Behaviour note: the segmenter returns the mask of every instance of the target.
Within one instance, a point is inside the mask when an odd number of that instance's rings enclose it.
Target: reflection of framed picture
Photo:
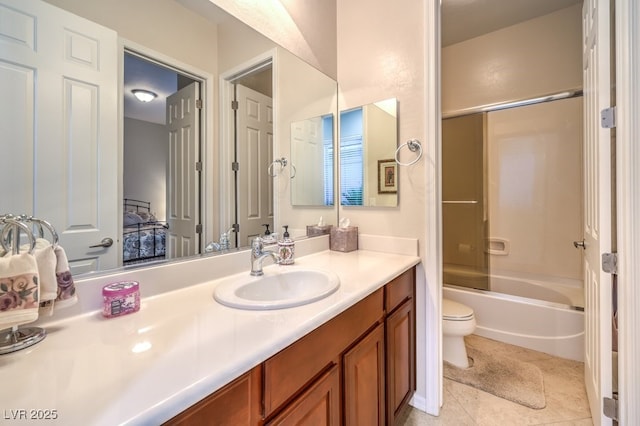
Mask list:
[[[397,164],[394,159],[389,159],[385,160],[378,160],[378,193],[397,193]]]

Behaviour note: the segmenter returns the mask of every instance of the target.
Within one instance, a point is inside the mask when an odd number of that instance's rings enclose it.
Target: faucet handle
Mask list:
[[[252,241],[252,250],[256,256],[262,253],[263,249],[263,241],[261,237],[260,236],[256,236]]]

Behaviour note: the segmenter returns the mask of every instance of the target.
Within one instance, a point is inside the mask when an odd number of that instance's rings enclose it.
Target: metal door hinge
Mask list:
[[[617,253],[602,253],[602,270],[607,273],[613,274],[617,274],[617,263],[618,265]]]
[[[233,100],[231,103],[231,107],[233,110],[237,110],[239,108],[239,104],[237,100]]]
[[[605,397],[603,400],[603,413],[605,416],[617,421],[618,420],[619,408],[618,400],[617,399]]]
[[[196,100],[195,104],[197,109],[202,109],[203,105],[202,101],[203,100],[200,99]]]
[[[601,126],[608,129],[616,127],[616,107],[612,107],[601,110]]]
[[[196,227],[195,231],[197,234],[201,234],[202,232],[202,224],[197,224]]]
[[[237,162],[233,162],[232,165],[232,171],[239,171],[239,163]]]
[[[198,161],[195,165],[196,171],[201,172],[202,170],[202,162]]]

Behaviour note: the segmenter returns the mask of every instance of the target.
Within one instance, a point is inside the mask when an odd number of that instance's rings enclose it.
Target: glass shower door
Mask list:
[[[442,160],[443,204],[442,208],[443,226],[443,283],[488,290],[489,286],[488,273],[489,263],[487,251],[485,247],[488,233],[488,223],[486,209],[486,112],[459,117],[444,119],[442,123]]]

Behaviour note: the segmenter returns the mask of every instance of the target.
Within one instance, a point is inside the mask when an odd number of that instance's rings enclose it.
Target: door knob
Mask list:
[[[113,239],[106,237],[107,238],[103,238],[99,244],[89,246],[89,248],[96,248],[98,247],[107,248],[113,245]]]
[[[585,241],[583,240],[581,241],[574,241],[573,244],[575,248],[582,248],[583,250],[586,249]]]

